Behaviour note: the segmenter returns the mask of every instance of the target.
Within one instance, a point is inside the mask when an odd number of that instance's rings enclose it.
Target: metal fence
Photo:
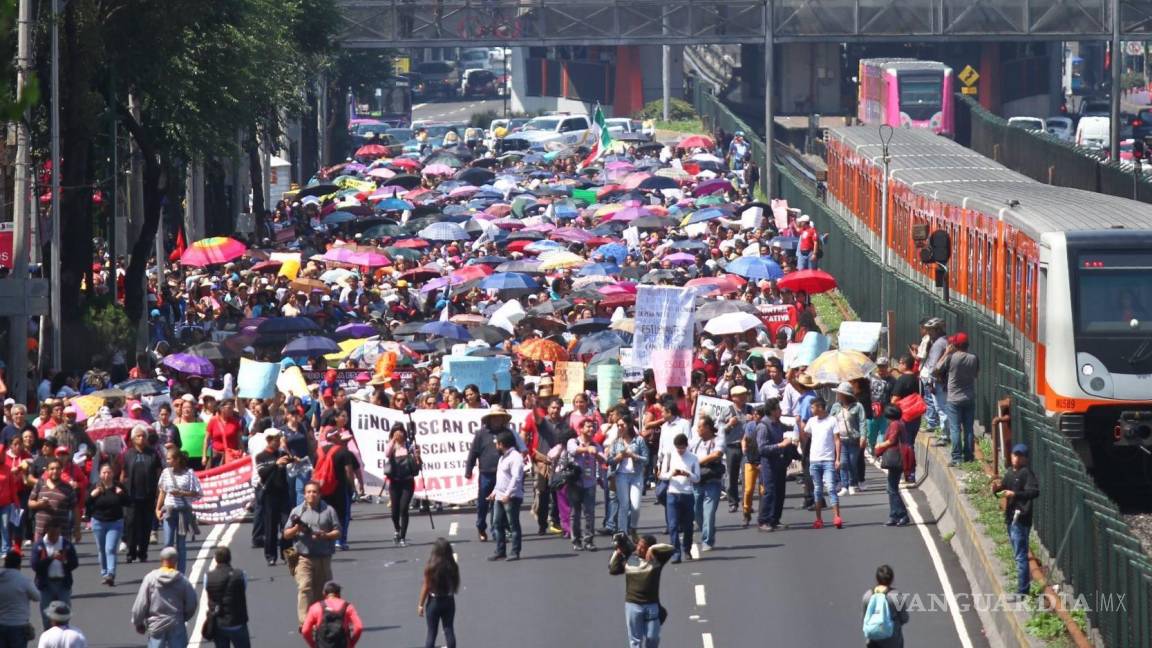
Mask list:
[[[1022,360],[993,321],[960,304],[944,304],[936,293],[883,267],[879,254],[855,234],[852,226],[814,194],[808,182],[786,165],[778,165],[782,198],[811,216],[818,229],[829,234],[822,265],[838,279],[841,289],[861,318],[876,320],[881,317],[881,289],[888,308],[898,312],[891,340],[895,350],[919,340],[918,320],[931,314],[945,318],[951,331],[966,330],[983,369],[977,385],[977,414],[988,430],[999,399],[1012,396],[1012,427],[1015,437],[1028,443],[1032,449],[1032,464],[1041,483],[1041,495],[1036,503],[1034,529],[1076,594],[1085,596],[1088,618],[1110,648],[1142,648],[1148,646],[1152,632],[1152,563],[1116,507],[1094,484],[1070,443],[1057,431],[1028,386]],[[713,127],[740,124],[712,94],[704,93],[695,95],[697,109]],[[753,148],[764,145],[752,137]]]

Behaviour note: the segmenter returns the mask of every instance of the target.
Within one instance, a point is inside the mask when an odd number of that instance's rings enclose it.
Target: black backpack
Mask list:
[[[348,648],[350,644],[348,627],[346,621],[346,614],[348,605],[346,601],[338,610],[331,610],[326,604],[322,602],[324,609],[322,621],[314,630],[316,648]]]

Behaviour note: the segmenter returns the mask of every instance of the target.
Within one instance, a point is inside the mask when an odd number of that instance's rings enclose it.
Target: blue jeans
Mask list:
[[[858,486],[858,482],[856,470],[857,462],[863,450],[859,447],[860,440],[858,439],[842,440],[841,447],[841,467],[839,471],[839,483],[840,487],[854,487]]]
[[[182,573],[186,573],[186,556],[187,552],[186,541],[186,535],[179,534],[179,529],[180,525],[178,517],[182,512],[174,510],[168,512],[163,521],[163,546],[168,547],[174,547],[178,553],[177,569]]]
[[[496,483],[496,473],[479,472],[478,477],[477,511],[476,526],[481,532],[486,532],[489,522],[490,510],[491,506],[487,498],[493,491]]]
[[[304,487],[311,478],[313,471],[308,471],[290,479],[290,483],[294,497],[294,502],[293,507],[302,505],[304,501]]]
[[[813,483],[814,491],[813,497],[818,505],[826,495],[831,506],[838,506],[838,496],[835,487],[835,462],[831,460],[824,461],[810,461],[809,473]]]
[[[10,521],[14,505],[10,504],[0,508],[0,556],[7,554],[11,547],[11,542],[12,538]]]
[[[596,488],[595,484],[585,487],[575,484],[567,484],[567,494],[570,511],[571,539],[574,544],[581,542],[592,543],[595,533],[594,524],[595,520]]]
[[[115,577],[117,564],[117,552],[124,528],[124,523],[123,519],[110,522],[103,522],[99,520],[92,519],[92,527],[95,537],[102,577]]]
[[[188,640],[187,629],[184,623],[177,623],[160,636],[149,636],[148,641],[147,648],[187,648],[188,644]]]
[[[601,528],[609,530],[613,532],[627,530],[618,528],[618,514],[619,508],[616,494],[610,491],[608,487],[609,482],[605,480],[602,490],[604,497],[604,513]]]
[[[511,554],[516,556],[520,555],[522,535],[520,521],[520,512],[523,498],[511,497],[507,503],[494,501],[494,529],[497,555],[506,555],[507,545],[510,538],[511,544]]]
[[[974,461],[974,425],[975,405],[974,401],[948,402],[948,420],[952,446],[951,451],[952,462]]]
[[[1028,559],[1030,526],[1016,522],[1008,524],[1008,532],[1017,568],[1017,594],[1028,594],[1030,587],[1030,571]]]
[[[815,264],[815,260],[811,252],[805,252],[797,250],[797,263],[796,268],[797,270],[816,269]]]
[[[617,505],[617,531],[622,532],[628,532],[638,528],[639,510],[643,477],[642,473],[619,473],[615,475],[616,484],[615,501]]]
[[[0,648],[27,648],[29,642],[25,625],[0,625]]]
[[[625,606],[629,640],[629,648],[658,648],[660,639],[659,604],[655,603],[642,604],[626,602]]]
[[[49,605],[53,601],[61,601],[71,606],[71,588],[65,586],[62,579],[45,579],[44,587],[39,588],[40,600],[39,605],[43,624],[43,628],[51,628],[51,622],[44,614]]]
[[[666,522],[671,542],[674,548],[672,559],[680,559],[683,551],[691,552],[694,530],[693,524],[694,504],[695,496],[690,493],[679,494],[668,492],[665,509],[666,513]]]
[[[890,509],[889,519],[893,522],[901,522],[909,519],[908,513],[904,503],[900,494],[899,484],[902,475],[902,471],[898,469],[887,470],[887,484],[886,491],[888,496]]]
[[[946,438],[948,416],[947,412],[946,391],[946,385],[921,379],[922,394],[927,408],[922,418],[926,430],[937,429],[940,434],[941,438]]]
[[[715,546],[715,520],[722,489],[722,480],[711,480],[698,483],[695,487],[694,518],[700,522],[701,530],[701,540],[703,544],[709,547]]]
[[[233,628],[217,628],[216,635],[214,641],[214,648],[250,648],[251,646],[247,623]]]

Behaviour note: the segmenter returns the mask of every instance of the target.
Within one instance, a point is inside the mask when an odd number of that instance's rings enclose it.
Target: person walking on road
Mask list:
[[[340,536],[340,523],[335,509],[321,499],[319,483],[309,482],[305,487],[305,502],[291,511],[283,536],[285,540],[294,541],[294,557],[288,560],[289,568],[297,584],[297,604],[298,622],[304,623],[310,607],[322,598],[322,586],[332,578],[331,563],[336,541]]]
[[[182,572],[186,571],[187,535],[195,535],[198,530],[192,511],[192,502],[203,496],[201,486],[195,474],[189,467],[189,458],[186,452],[173,449],[168,452],[169,466],[162,471],[159,483],[159,493],[156,505],[156,518],[162,521],[164,534],[164,546],[176,548],[177,554],[177,567]]]
[[[614,576],[624,574],[626,578],[625,609],[630,648],[659,648],[662,616],[659,593],[662,569],[670,560],[677,561],[674,557],[676,550],[672,545],[658,543],[653,535],[645,535],[637,541],[633,554],[638,559],[638,563],[629,563],[630,558],[619,545],[612,554],[609,566],[609,573]]]
[[[204,588],[208,602],[208,613],[214,617],[215,634],[212,640],[215,648],[250,648],[246,591],[246,576],[242,570],[234,569],[231,564],[231,550],[227,547],[218,547],[215,552],[215,567],[204,576]]]
[[[72,597],[73,573],[79,563],[77,554],[71,541],[63,535],[61,525],[53,519],[45,528],[43,536],[37,541],[32,550],[31,566],[35,576],[35,584],[40,593],[40,602],[43,628],[49,627],[49,619],[46,614],[47,606],[55,600],[69,605]]]
[[[88,494],[85,509],[91,518],[91,525],[95,539],[103,585],[114,586],[116,576],[118,551],[124,527],[124,509],[131,501],[126,491],[114,481],[114,467],[110,464],[103,464],[100,468],[98,482]]]
[[[779,528],[784,503],[787,468],[796,454],[796,444],[792,437],[785,435],[786,429],[781,420],[782,412],[779,399],[771,399],[763,405],[766,416],[757,430],[757,445],[760,457],[760,475],[763,486],[763,495],[758,516],[758,527],[760,531],[771,532]]]
[[[889,519],[885,526],[907,526],[910,522],[907,510],[900,494],[900,480],[903,473],[903,443],[906,436],[905,425],[901,419],[902,411],[896,405],[888,405],[884,411],[884,416],[888,423],[887,431],[881,441],[876,445],[875,453],[887,475],[887,492],[890,508]]]
[[[948,347],[938,366],[935,376],[938,382],[946,384],[947,418],[952,446],[951,451],[951,465],[955,466],[962,462],[969,462],[974,460],[975,385],[980,367],[979,358],[968,351],[969,342],[967,334],[959,332],[948,338]]]
[[[495,486],[497,466],[500,456],[495,444],[495,436],[505,430],[511,419],[503,407],[493,406],[481,420],[481,426],[475,435],[467,459],[465,470],[465,480],[471,480],[474,471],[478,469],[476,527],[479,540],[484,543],[488,538],[487,530],[489,521],[490,496]]]
[[[309,648],[355,648],[363,632],[363,624],[354,606],[347,601],[341,598],[342,588],[336,581],[328,581],[323,586],[323,599],[311,605],[301,629],[302,634]]]
[[[385,451],[385,459],[389,464],[388,481],[389,499],[394,530],[393,544],[403,547],[407,546],[406,537],[409,523],[411,504],[416,486],[415,479],[422,467],[418,445],[407,443],[407,430],[403,424],[398,423],[392,427],[390,440]]]
[[[891,567],[885,564],[878,567],[875,575],[876,585],[863,593],[863,625],[866,643],[866,648],[903,648],[903,626],[907,624],[909,619],[905,597],[901,596],[892,586],[894,579],[894,573]]]
[[[857,495],[858,488],[862,487],[857,478],[856,466],[864,447],[867,430],[867,417],[863,406],[857,399],[851,383],[842,381],[834,390],[836,400],[829,413],[836,421],[837,433],[840,439],[841,458],[837,481],[839,486],[838,496]]]
[[[35,512],[35,526],[34,541],[40,541],[50,524],[54,524],[59,529],[72,529],[72,516],[76,507],[77,495],[74,488],[62,477],[63,464],[59,459],[55,458],[48,461],[43,473],[31,491],[29,497],[28,509]]]
[[[28,631],[30,623],[29,603],[40,601],[40,593],[30,578],[20,571],[22,557],[18,551],[11,550],[4,555],[3,569],[0,569],[0,648],[25,648],[31,639]]]
[[[460,585],[460,573],[451,544],[442,536],[435,541],[424,571],[424,576],[417,609],[418,615],[426,618],[427,628],[425,648],[435,648],[439,627],[443,625],[445,640],[447,648],[456,648],[454,620],[456,610],[455,597]]]
[[[617,421],[618,435],[608,455],[609,463],[613,468],[615,484],[615,494],[618,504],[618,513],[617,528],[619,532],[627,533],[635,538],[638,525],[643,481],[649,459],[649,452],[645,440],[638,435],[633,420],[629,417],[622,417]]]
[[[570,511],[572,541],[573,551],[594,551],[596,488],[600,472],[599,467],[605,460],[601,446],[592,439],[597,425],[592,417],[587,417],[581,420],[579,427],[579,436],[568,441],[566,451],[571,461],[580,468],[579,478],[567,484],[567,494]]]
[[[514,433],[505,430],[496,438],[496,447],[501,456],[498,464],[495,487],[489,497],[494,502],[495,510],[494,530],[496,537],[496,552],[488,559],[499,560],[516,561],[520,559],[522,534],[520,522],[520,512],[524,495],[524,468],[525,462],[522,454],[517,450]],[[507,545],[511,539],[511,552],[507,553]]]
[[[127,491],[129,502],[125,512],[124,540],[127,547],[126,562],[145,561],[155,520],[156,504],[160,476],[163,469],[161,458],[148,442],[148,427],[139,424],[131,430],[131,447],[123,454],[119,481]]]
[[[1029,447],[1024,444],[1016,444],[1012,449],[1010,469],[1006,471],[1002,478],[993,482],[993,492],[1008,500],[1005,509],[1005,518],[1017,568],[1017,594],[1021,596],[1028,595],[1030,588],[1030,571],[1028,559],[1029,539],[1031,529],[1033,501],[1039,496],[1039,484],[1036,476],[1029,466]]]
[[[699,523],[701,534],[701,552],[711,551],[715,546],[716,519],[726,466],[724,456],[725,448],[724,437],[718,437],[715,423],[710,416],[705,415],[700,417],[691,451],[699,461],[699,480],[694,487],[694,518]]]
[[[825,494],[834,510],[834,526],[841,529],[843,524],[840,512],[839,500],[835,486],[835,475],[840,466],[841,458],[841,446],[840,437],[836,433],[836,420],[828,414],[827,405],[822,397],[817,397],[811,403],[812,417],[805,423],[805,432],[809,437],[809,448],[810,454],[809,467],[814,490],[814,507],[816,518],[812,527],[818,529],[824,527],[822,512]]]
[[[177,569],[180,553],[176,548],[167,545],[160,553],[160,567],[145,576],[132,606],[131,618],[136,631],[148,637],[148,648],[188,648],[187,623],[195,617],[198,604],[198,596],[193,586],[181,571]]]
[[[294,462],[294,458],[282,448],[282,433],[273,427],[264,432],[265,449],[255,456],[256,471],[261,484],[260,496],[263,521],[263,540],[262,544],[265,558],[269,566],[274,566],[288,544],[282,539],[280,531],[292,506],[293,497],[286,468]]]
[[[45,625],[45,630],[39,638],[38,648],[87,648],[86,638],[80,630],[69,625],[72,612],[69,604],[61,601],[53,601],[47,606],[46,614],[51,625]]]
[[[331,427],[325,438],[329,445],[325,448],[323,457],[318,459],[315,475],[327,472],[329,478],[335,480],[335,490],[330,494],[325,496],[325,501],[335,510],[339,520],[340,535],[335,547],[341,551],[348,550],[349,527],[351,520],[351,511],[354,492],[364,496],[364,488],[362,479],[360,462],[348,446],[353,437],[347,426],[347,414],[341,411],[333,415],[326,415],[326,427]],[[325,471],[325,460],[331,463]]]
[[[665,508],[666,516],[666,523],[674,551],[671,558],[673,564],[681,563],[682,554],[692,560],[695,485],[700,481],[700,465],[696,456],[688,451],[688,437],[682,433],[675,436],[673,440],[673,453],[666,457],[657,478],[668,482]]]

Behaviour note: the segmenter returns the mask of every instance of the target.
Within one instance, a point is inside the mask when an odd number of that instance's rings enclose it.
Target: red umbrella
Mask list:
[[[383,157],[388,155],[389,151],[384,146],[377,144],[371,144],[360,147],[355,153],[355,157]]]
[[[609,295],[597,303],[597,305],[609,308],[614,308],[620,306],[630,306],[635,304],[637,296],[631,293],[617,293],[619,294]]]
[[[397,167],[407,170],[415,170],[421,168],[421,164],[416,160],[409,158],[397,158],[388,163],[390,166]]]
[[[268,272],[273,273],[278,271],[282,266],[282,261],[277,261],[269,260],[267,261],[263,261],[252,266],[251,270],[255,272]]]
[[[493,274],[493,269],[485,265],[478,264],[476,265],[466,266],[450,274],[453,283],[461,283],[485,277],[489,275]]]
[[[703,148],[712,148],[714,145],[713,141],[707,136],[699,135],[689,135],[680,141],[676,146],[679,148],[694,148],[698,147]]]
[[[404,272],[400,276],[401,278],[414,280],[429,279],[441,276],[442,273],[440,269],[432,266],[421,266]]]
[[[696,287],[709,290],[703,294],[709,295],[714,294],[723,294],[739,291],[747,282],[742,278],[736,275],[729,274],[718,277],[709,277],[693,279],[685,283],[685,287]]]
[[[786,289],[795,292],[804,292],[811,294],[826,292],[834,289],[838,286],[835,278],[826,272],[819,270],[800,270],[789,273],[779,280],[777,285],[781,289]]]
[[[393,247],[416,249],[428,247],[429,243],[423,239],[417,238],[401,239],[394,243]]]
[[[509,252],[523,252],[525,247],[535,241],[529,240],[517,240],[513,241],[506,246],[506,250]]]

